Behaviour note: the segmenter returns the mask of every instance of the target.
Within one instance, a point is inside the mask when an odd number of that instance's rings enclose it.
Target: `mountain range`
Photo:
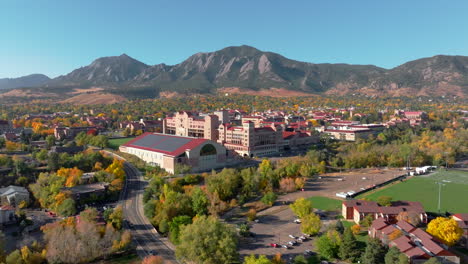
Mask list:
[[[5,92],[3,98],[10,96],[51,97],[58,94],[62,97],[70,97],[93,93],[120,95],[127,98],[132,97],[152,98],[157,96],[203,94],[221,92],[231,92],[281,96],[317,94],[334,94],[343,95],[351,93],[356,94],[395,96],[456,96],[465,98],[468,93],[468,56],[446,56],[442,55],[410,61],[392,69],[386,69],[371,65],[330,64],[316,64],[292,60],[275,53],[262,51],[249,46],[235,46],[212,52],[194,54],[180,64],[172,65],[161,64],[147,65],[126,55],[99,58],[87,66],[79,68],[68,74],[49,80],[45,75],[32,75],[15,79],[0,79],[0,88],[8,88],[29,87]]]
[[[45,75],[41,74],[32,74],[30,75],[17,78],[6,78],[0,79],[0,89],[20,88],[21,87],[30,87],[39,86],[44,84],[51,80],[50,79],[50,78]]]

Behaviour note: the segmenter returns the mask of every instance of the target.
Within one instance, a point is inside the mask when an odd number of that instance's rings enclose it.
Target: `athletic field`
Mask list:
[[[454,213],[468,213],[468,171],[462,171],[452,170],[446,171],[442,169],[438,171],[427,175],[415,176],[403,182],[397,182],[381,189],[358,196],[357,198],[368,198],[375,201],[380,196],[389,196],[396,200],[401,200],[418,201],[422,203],[427,212],[438,212],[439,188],[439,183],[441,184],[440,188],[441,192],[441,213],[447,212]]]
[[[124,144],[129,141],[135,138],[133,137],[129,137],[131,138],[124,138],[110,139],[109,142],[109,147],[115,150],[119,150],[117,149],[121,146],[120,145]]]

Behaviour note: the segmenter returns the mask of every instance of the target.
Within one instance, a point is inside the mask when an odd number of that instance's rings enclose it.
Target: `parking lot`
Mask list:
[[[337,173],[328,173],[314,179],[308,181],[303,191],[296,192],[280,196],[274,206],[258,213],[258,223],[252,222],[250,231],[256,235],[240,244],[240,255],[245,256],[252,254],[263,254],[271,257],[278,253],[282,253],[283,259],[288,260],[299,254],[304,254],[306,250],[315,251],[313,245],[314,238],[308,239],[289,248],[273,247],[270,245],[275,243],[281,245],[286,244],[293,239],[288,236],[292,235],[297,237],[303,235],[300,231],[300,224],[294,223],[295,216],[288,205],[293,202],[298,198],[302,197],[306,198],[314,196],[322,196],[337,199],[336,193],[341,192],[355,191],[390,180],[404,173],[397,169],[387,169],[383,170],[375,169],[364,169],[347,172]],[[334,222],[339,212],[330,212],[321,217],[323,228]]]

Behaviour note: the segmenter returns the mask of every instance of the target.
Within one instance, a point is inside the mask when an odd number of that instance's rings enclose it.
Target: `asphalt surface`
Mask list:
[[[144,216],[143,201],[143,192],[147,183],[139,171],[134,166],[127,162],[124,162],[124,169],[127,175],[126,184],[120,198],[120,203],[122,204],[124,216],[127,222],[125,227],[130,230],[137,247],[137,254],[142,258],[151,255],[157,255],[162,257],[166,262],[164,263],[177,263],[174,253],[173,245],[169,242],[167,238],[161,236],[151,224],[148,219]]]

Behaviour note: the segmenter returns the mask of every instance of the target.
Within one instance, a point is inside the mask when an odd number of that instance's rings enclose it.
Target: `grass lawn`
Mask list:
[[[426,211],[437,213],[438,203],[439,188],[438,181],[444,184],[441,188],[441,213],[447,211],[453,213],[468,213],[468,172],[452,170],[446,171],[443,169],[429,175],[416,176],[403,182],[396,183],[373,192],[358,196],[357,198],[366,198],[374,200],[381,196],[389,196],[396,200],[401,200],[418,201],[422,203]]]
[[[312,206],[317,209],[327,211],[333,211],[340,210],[342,205],[342,201],[325,197],[319,196],[315,196],[308,198],[312,202]]]
[[[121,146],[120,145],[124,144],[129,141],[135,138],[133,137],[129,137],[131,138],[126,138],[110,139],[109,142],[109,147],[115,150],[119,150],[117,149]]]

